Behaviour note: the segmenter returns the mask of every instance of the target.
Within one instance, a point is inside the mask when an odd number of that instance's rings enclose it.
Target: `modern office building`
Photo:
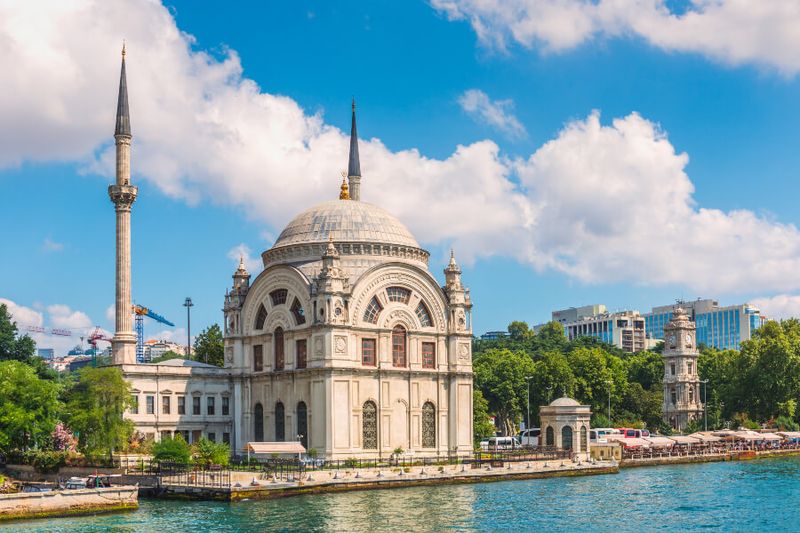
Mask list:
[[[495,340],[507,337],[509,335],[507,331],[490,331],[481,335],[480,338],[482,340]]]
[[[554,320],[561,322],[564,327],[565,335],[571,340],[583,336],[595,337],[607,343],[612,344],[627,352],[632,353],[648,349],[645,321],[638,311],[624,311],[611,313],[605,312],[605,306],[599,305],[590,307],[602,309],[602,313],[586,316],[578,316],[575,320],[564,322],[556,318],[557,314],[560,318],[565,311],[558,311],[553,313]]]
[[[52,348],[38,348],[37,353],[39,357],[45,360],[53,360],[54,358],[54,349]]]
[[[720,349],[739,349],[742,341],[749,340],[755,330],[762,326],[768,319],[760,314],[760,310],[756,307],[747,303],[720,307],[718,301],[710,299],[698,299],[693,301],[679,301],[671,305],[654,307],[651,312],[644,315],[648,338],[656,340],[664,340],[664,326],[669,323],[676,309],[681,308],[685,310],[690,318],[696,325],[696,337],[698,345],[704,345]]]
[[[579,307],[572,307],[563,310],[553,311],[551,320],[565,325],[569,323],[573,323],[585,318],[601,315],[607,313],[606,305],[600,304],[593,304]]]

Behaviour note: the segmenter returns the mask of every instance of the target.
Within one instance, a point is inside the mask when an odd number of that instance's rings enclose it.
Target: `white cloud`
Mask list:
[[[800,47],[800,4],[795,0],[692,0],[684,13],[672,12],[666,0],[595,0],[431,0],[432,6],[452,20],[467,20],[483,44],[504,50],[513,42],[528,48],[540,48],[546,52],[557,52],[570,49],[596,38],[628,36],[638,37],[663,50],[698,53],[729,65],[754,64],[767,65],[786,75],[792,75],[800,71],[800,56],[794,52]]]
[[[493,127],[513,138],[525,137],[527,133],[524,127],[513,113],[513,102],[509,100],[491,100],[486,93],[478,89],[469,89],[458,98],[458,102],[462,109],[476,120]]]
[[[116,309],[115,304],[111,304],[106,308],[105,313],[105,318],[107,322],[115,327],[116,315]]]
[[[112,179],[114,163],[110,137],[115,107],[120,29],[124,27],[128,45],[128,77],[132,116],[134,181],[148,180],[170,196],[192,201],[204,198],[220,204],[238,206],[273,230],[281,228],[293,215],[313,202],[337,197],[339,181],[338,169],[346,163],[348,135],[324,122],[322,115],[308,115],[292,98],[266,93],[244,75],[238,56],[232,50],[220,61],[198,50],[192,37],[180,32],[168,11],[156,2],[90,1],[53,4],[50,10],[24,3],[12,7],[0,4],[0,62],[15,65],[5,81],[11,87],[0,99],[0,141],[0,166],[27,160],[76,160]],[[778,223],[745,210],[726,212],[695,205],[692,183],[684,171],[689,156],[678,153],[658,126],[634,113],[603,126],[598,113],[570,124],[526,160],[508,160],[490,139],[458,147],[446,159],[427,158],[415,149],[391,151],[377,138],[362,143],[362,197],[395,213],[425,244],[453,244],[461,261],[496,255],[516,258],[542,270],[555,270],[588,283],[625,282],[648,284],[680,284],[706,293],[763,291],[769,293],[800,291],[800,234],[795,226]]]
[[[752,300],[752,304],[759,308],[762,313],[772,319],[800,318],[800,295],[785,294],[775,295],[775,296],[759,298]]]
[[[65,244],[53,241],[51,238],[47,237],[44,241],[42,246],[42,250],[46,252],[58,252],[64,250],[64,245]]]
[[[231,259],[238,268],[240,259],[243,259],[246,268],[250,274],[254,277],[260,272],[263,266],[261,258],[257,256],[252,256],[252,252],[250,247],[243,243],[241,243],[227,252],[227,257]]]
[[[84,312],[72,310],[69,306],[58,304],[46,306],[45,312],[21,305],[4,298],[0,298],[0,304],[6,304],[12,316],[12,320],[17,323],[20,334],[27,334],[34,339],[38,348],[54,348],[57,356],[63,356],[72,348],[82,343],[84,349],[89,347],[87,338],[95,329],[91,320]],[[68,336],[51,334],[53,329],[60,330],[67,330],[72,334]],[[106,330],[100,329],[101,333],[109,337],[113,335]],[[36,328],[31,330],[30,326]],[[40,331],[44,329],[45,333]]]

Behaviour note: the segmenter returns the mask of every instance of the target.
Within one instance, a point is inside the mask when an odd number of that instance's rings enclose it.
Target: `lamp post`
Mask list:
[[[707,379],[699,381],[704,384],[704,401],[703,405],[704,415],[704,431],[708,431],[707,418],[707,383],[710,381]]]
[[[609,380],[604,381],[608,386],[608,420],[610,424],[611,422],[611,386],[613,382]]]
[[[191,358],[191,337],[190,314],[190,310],[193,305],[192,301],[190,297],[186,297],[185,301],[183,305],[187,308],[187,353],[186,351],[187,358]],[[207,353],[206,358],[207,360]]]
[[[527,409],[526,426],[526,430],[531,430],[530,429],[530,393],[531,395],[530,387],[530,383],[533,376],[527,376],[525,377],[527,388]],[[530,432],[528,431],[528,436],[530,436]]]

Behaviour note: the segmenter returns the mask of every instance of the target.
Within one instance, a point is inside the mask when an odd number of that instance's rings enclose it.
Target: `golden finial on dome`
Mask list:
[[[342,172],[343,181],[342,181],[339,199],[342,200],[349,200],[350,198],[349,193],[349,189],[346,177],[346,172]]]

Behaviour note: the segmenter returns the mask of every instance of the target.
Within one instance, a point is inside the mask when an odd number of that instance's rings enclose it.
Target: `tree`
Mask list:
[[[191,448],[179,433],[173,438],[165,437],[158,442],[154,443],[152,448],[153,458],[156,462],[168,462],[182,464],[189,464],[191,460]]]
[[[528,385],[525,377],[534,374],[534,365],[530,358],[524,352],[512,352],[508,350],[489,350],[478,357],[473,363],[473,367],[475,374],[475,384],[488,402],[490,410],[496,415],[503,435],[509,435],[514,433],[516,424],[520,421],[527,404],[526,400]]]
[[[33,368],[19,361],[11,360],[0,362],[0,449],[18,448],[23,449],[40,444],[49,439],[56,425],[58,413],[61,405],[58,399],[59,385],[52,381],[39,378]]]
[[[192,447],[193,452],[196,464],[203,466],[220,465],[224,466],[228,464],[230,457],[230,448],[228,444],[224,443],[217,443],[204,437],[196,442]]]
[[[23,362],[27,362],[35,356],[35,342],[27,335],[18,338],[18,331],[16,323],[12,321],[12,317],[8,309],[6,304],[0,304],[0,360],[14,360]]]
[[[80,448],[86,453],[92,455],[108,454],[109,458],[113,460],[113,452],[126,446],[133,429],[133,423],[123,417],[125,410],[132,405],[131,386],[123,377],[121,370],[115,367],[85,367],[80,370],[78,380],[68,394],[67,409],[69,425],[78,436]]]
[[[507,329],[511,338],[515,340],[520,340],[528,336],[530,331],[529,326],[526,322],[522,321],[513,321],[509,324]]]
[[[479,389],[473,389],[473,421],[474,437],[475,441],[480,441],[481,439],[490,437],[495,434],[495,428],[489,415],[489,406],[487,401]]]
[[[203,362],[221,367],[224,366],[224,344],[222,332],[218,324],[213,324],[205,329],[196,337],[194,345],[194,359]]]

